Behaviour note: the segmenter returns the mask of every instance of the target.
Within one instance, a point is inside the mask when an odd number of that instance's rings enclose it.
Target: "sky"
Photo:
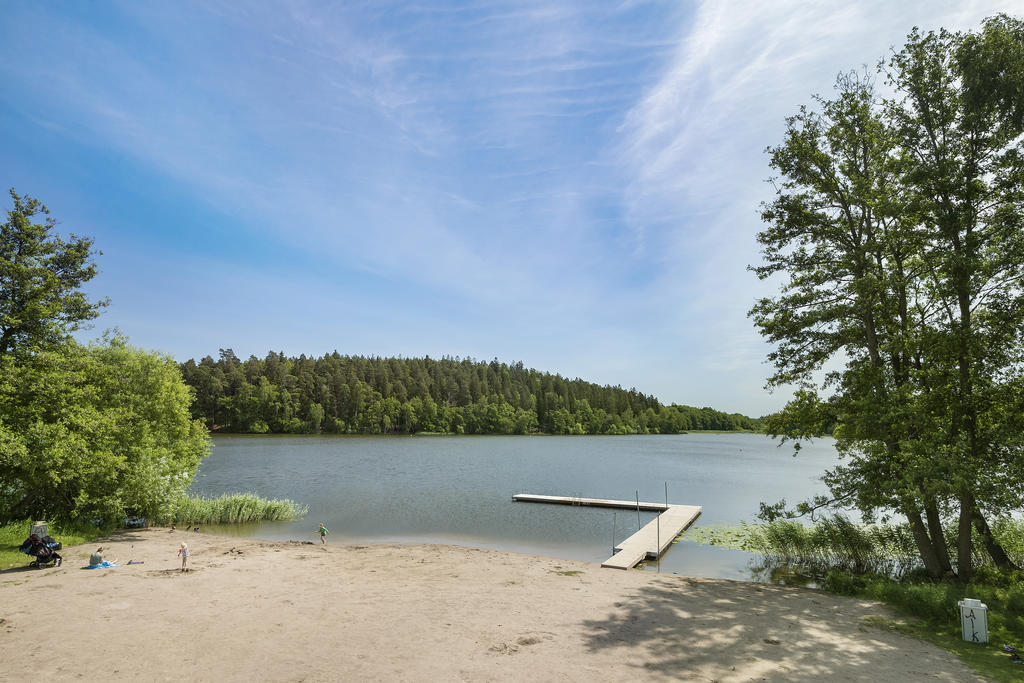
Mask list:
[[[766,147],[781,142],[785,117],[831,89],[838,73],[877,64],[913,27],[971,30],[997,11],[1024,15],[1024,3],[959,0],[794,0],[394,2],[260,1],[147,2],[8,2],[0,28],[0,182],[47,204],[61,232],[93,237],[100,272],[86,287],[92,297],[112,300],[83,339],[117,327],[137,346],[162,351],[183,362],[231,348],[238,356],[347,354],[377,356],[491,358],[602,384],[633,387],[660,400],[757,416],[782,408],[788,394],[764,390],[769,349],[746,315],[756,299],[774,292],[778,282],[759,282],[746,266],[758,263],[759,204],[771,197]]]

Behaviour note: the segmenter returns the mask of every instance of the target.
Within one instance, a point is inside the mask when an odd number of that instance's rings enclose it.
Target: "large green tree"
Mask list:
[[[755,323],[776,347],[771,385],[798,384],[797,398],[769,426],[774,433],[805,437],[825,423],[837,423],[837,444],[847,461],[826,475],[835,502],[859,507],[866,515],[896,511],[908,520],[925,566],[936,577],[953,571],[941,522],[952,513],[958,517],[956,572],[963,579],[971,577],[972,527],[980,533],[997,565],[1009,562],[989,533],[984,512],[1000,514],[1022,502],[1020,397],[1023,315],[1021,284],[1024,244],[1021,228],[1024,160],[1022,113],[1024,34],[1021,22],[1002,16],[986,21],[980,33],[914,33],[883,69],[895,96],[880,102],[868,77],[846,76],[839,79],[837,98],[819,101],[821,112],[804,110],[789,119],[784,143],[770,150],[779,193],[762,214],[769,227],[759,235],[766,263],[755,269],[761,278],[785,277],[780,295],[760,300],[752,311]]]
[[[4,360],[0,387],[0,522],[29,516],[95,519],[117,519],[129,511],[147,515],[162,513],[186,490],[209,446],[205,427],[190,417],[191,393],[181,378],[177,363],[167,356],[134,348],[119,336],[86,346],[69,343],[18,361]]]
[[[205,427],[190,417],[191,392],[183,382],[178,366],[170,357],[129,347],[123,337],[115,336],[89,346],[78,345],[69,335],[95,316],[106,301],[90,302],[80,288],[96,273],[91,239],[72,236],[67,241],[54,234],[55,221],[33,222],[34,216],[49,214],[38,200],[12,192],[13,208],[0,228],[0,523],[29,516],[116,520],[130,510],[142,514],[161,514],[187,488],[209,446]]]
[[[848,463],[826,474],[836,500],[871,514],[880,509],[898,510],[913,527],[922,557],[934,573],[946,570],[924,526],[929,516],[919,501],[926,497],[913,443],[913,388],[909,381],[910,359],[915,350],[914,326],[908,320],[917,303],[913,283],[919,274],[912,258],[916,235],[906,220],[894,168],[895,142],[891,129],[876,114],[876,96],[869,78],[852,74],[839,78],[835,100],[819,100],[821,113],[804,109],[788,120],[785,143],[771,150],[771,164],[780,174],[778,198],[764,209],[763,217],[770,227],[759,235],[766,263],[756,269],[762,279],[781,273],[789,277],[780,296],[759,301],[753,312],[756,325],[778,347],[770,356],[776,367],[770,385],[803,384],[803,389],[785,412],[768,424],[782,433],[814,434],[821,423],[840,417],[839,448]],[[830,360],[844,357],[844,367],[817,375]],[[831,392],[828,402],[819,400],[816,383]]]
[[[897,95],[885,108],[900,138],[905,159],[902,181],[915,200],[916,219],[929,236],[921,252],[929,298],[937,309],[929,352],[931,407],[946,430],[933,430],[932,452],[937,455],[958,510],[957,565],[962,578],[972,574],[972,526],[992,545],[981,508],[998,514],[1021,505],[1021,419],[1011,403],[1018,401],[1024,314],[1024,140],[1024,23],[1001,15],[986,22],[981,32],[972,34],[912,32],[904,48],[890,59],[889,80]],[[1008,562],[997,552],[996,562]]]
[[[105,299],[91,302],[79,288],[96,274],[96,265],[90,260],[94,253],[92,239],[70,235],[68,241],[53,233],[56,224],[45,205],[30,196],[20,196],[11,188],[12,209],[8,211],[7,220],[0,225],[0,357],[18,349],[26,350],[61,342],[85,322],[96,317],[100,308],[108,304]],[[46,216],[42,222],[34,222],[37,216]]]

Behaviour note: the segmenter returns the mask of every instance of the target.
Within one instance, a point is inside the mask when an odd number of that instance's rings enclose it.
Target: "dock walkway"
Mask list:
[[[615,547],[616,553],[600,565],[609,568],[629,569],[645,559],[658,559],[676,537],[692,524],[702,512],[702,506],[670,505],[668,509]]]
[[[676,537],[692,524],[701,514],[702,506],[672,505],[644,502],[528,494],[514,494],[513,500],[519,502],[532,502],[554,504],[605,507],[658,512],[658,516],[614,548],[615,554],[600,565],[603,567],[629,569],[647,558],[658,559]]]
[[[657,503],[603,499],[527,494],[514,494],[513,500],[519,502],[533,502],[555,504],[602,507],[621,508],[635,510],[648,511],[663,512],[670,507],[663,503]]]

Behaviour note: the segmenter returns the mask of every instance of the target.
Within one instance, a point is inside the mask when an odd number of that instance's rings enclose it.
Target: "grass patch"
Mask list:
[[[888,619],[881,617],[868,617],[864,619],[865,625],[876,629],[898,633],[921,640],[953,653],[966,665],[982,676],[997,681],[1019,681],[1024,679],[1024,665],[1011,663],[1009,654],[1002,651],[1001,647],[1002,641],[997,642],[990,637],[990,642],[985,644],[974,644],[963,641],[958,626],[954,628],[938,628],[933,624],[917,618],[897,619]]]
[[[265,521],[290,521],[300,519],[308,512],[308,508],[290,500],[265,499],[250,493],[243,494],[227,494],[214,498],[207,498],[188,496],[183,497],[168,516],[153,521],[158,524],[208,524],[215,523],[226,524]]]
[[[873,599],[891,606],[903,614],[921,619],[937,632],[947,632],[960,637],[960,615],[957,603],[967,597],[979,599],[988,607],[988,622],[990,641],[997,644],[1010,643],[1024,649],[1024,571],[998,577],[979,575],[979,580],[966,584],[912,579],[898,582],[883,576],[856,576],[840,572],[830,572],[821,586],[832,593]]]
[[[0,528],[0,570],[8,569],[12,567],[25,566],[34,559],[18,550],[29,534],[32,523],[28,520],[10,523]],[[109,532],[96,527],[77,525],[63,525],[59,522],[49,523],[49,535],[66,547],[81,544],[99,538]]]

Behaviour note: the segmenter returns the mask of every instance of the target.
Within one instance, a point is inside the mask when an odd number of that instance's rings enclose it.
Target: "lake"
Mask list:
[[[215,436],[213,454],[204,461],[191,491],[206,496],[249,491],[268,498],[289,498],[309,507],[309,515],[302,521],[207,527],[208,531],[276,540],[315,540],[319,521],[331,530],[328,542],[436,542],[533,553],[553,557],[599,562],[610,556],[612,546],[639,528],[636,511],[512,502],[512,494],[525,493],[633,500],[664,502],[667,483],[669,503],[704,506],[698,525],[755,521],[760,502],[797,501],[825,491],[820,475],[838,460],[832,439],[821,439],[803,448],[795,459],[790,446],[755,434],[687,434],[628,436]],[[647,570],[743,580],[758,578],[747,552],[702,546],[684,538]],[[639,524],[646,524],[654,513],[641,513]]]

